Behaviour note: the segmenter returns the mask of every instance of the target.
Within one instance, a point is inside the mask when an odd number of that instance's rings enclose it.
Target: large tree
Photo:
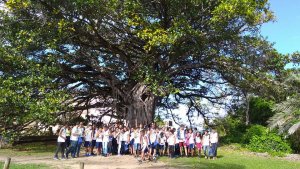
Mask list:
[[[127,120],[130,126],[139,123],[149,124],[154,118],[154,113],[157,107],[174,108],[179,104],[187,104],[189,108],[187,114],[195,112],[206,117],[206,113],[197,100],[206,100],[214,104],[226,103],[226,97],[243,89],[250,93],[264,93],[274,85],[273,78],[280,74],[285,62],[281,55],[276,52],[270,43],[260,36],[259,29],[262,24],[272,20],[273,16],[267,0],[172,0],[90,0],[8,0],[3,2],[5,8],[1,13],[0,33],[6,45],[15,48],[23,58],[42,64],[54,64],[58,70],[52,78],[54,83],[58,85],[58,89],[67,89],[74,98],[68,102],[73,106],[73,110],[84,110],[90,108],[111,107],[113,111],[102,113]]]

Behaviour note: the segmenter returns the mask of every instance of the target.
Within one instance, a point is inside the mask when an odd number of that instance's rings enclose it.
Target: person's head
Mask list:
[[[164,133],[162,131],[160,134],[160,137],[164,137]]]
[[[63,126],[66,128],[70,127],[69,126],[67,123]]]
[[[172,134],[174,134],[175,130],[174,129],[170,129],[169,133],[170,132]]]
[[[199,137],[201,136],[199,131],[198,133],[197,131],[196,136]]]
[[[208,130],[205,130],[204,134],[207,135],[208,134]]]
[[[145,130],[141,130],[140,133],[141,136],[144,136],[145,134]]]
[[[189,133],[193,133],[193,131],[191,127],[189,130]]]
[[[180,126],[181,131],[182,130],[184,130],[184,125],[182,123]]]
[[[197,131],[197,128],[195,126],[194,131]]]
[[[100,127],[98,128],[99,132],[102,132],[102,127]]]
[[[85,126],[83,124],[83,122],[80,122],[79,126],[81,127]]]
[[[108,128],[106,125],[104,125],[103,129],[105,132]]]
[[[143,128],[143,124],[141,123],[140,122],[139,128],[142,129]]]

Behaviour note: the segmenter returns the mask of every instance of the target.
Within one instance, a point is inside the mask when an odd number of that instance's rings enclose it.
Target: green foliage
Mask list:
[[[250,130],[249,128],[247,135],[248,136],[252,135],[249,144],[245,146],[250,150],[256,152],[267,152],[272,155],[277,156],[282,156],[284,155],[292,152],[291,148],[287,141],[285,140],[275,132],[269,131],[267,131],[267,128],[262,126],[255,126]]]
[[[222,135],[222,143],[228,143],[226,144],[233,143],[241,143],[242,141],[243,136],[247,128],[247,126],[242,122],[240,118],[229,116],[228,116],[223,119],[218,119],[216,122],[217,130],[220,134],[221,137]]]
[[[298,129],[298,130],[291,135],[290,135],[288,140],[289,140],[292,150],[293,148],[294,153],[295,153],[299,154],[300,152],[300,129]]]
[[[271,109],[274,103],[271,101],[269,101],[260,97],[252,97],[250,98],[249,107],[249,118],[250,124],[257,124],[265,126],[267,126],[267,123],[268,119],[274,115],[274,111]]]
[[[250,141],[254,136],[258,136],[259,137],[265,135],[266,135],[268,129],[267,128],[260,125],[253,125],[249,128],[248,128],[243,136],[243,143],[246,144],[250,143]]]

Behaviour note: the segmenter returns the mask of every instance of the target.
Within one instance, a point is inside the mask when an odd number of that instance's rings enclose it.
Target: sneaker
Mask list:
[[[55,160],[59,160],[59,158],[57,157],[52,158]]]
[[[62,158],[61,160],[66,160],[66,158]]]

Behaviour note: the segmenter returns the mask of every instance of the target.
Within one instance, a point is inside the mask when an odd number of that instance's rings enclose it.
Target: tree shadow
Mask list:
[[[200,163],[186,164],[180,164],[176,163],[176,165],[172,165],[172,164],[167,166],[166,168],[186,169],[200,169],[198,168],[205,169],[245,169],[246,167],[242,165],[236,164],[226,163],[222,164],[210,163],[204,163],[198,162]]]

